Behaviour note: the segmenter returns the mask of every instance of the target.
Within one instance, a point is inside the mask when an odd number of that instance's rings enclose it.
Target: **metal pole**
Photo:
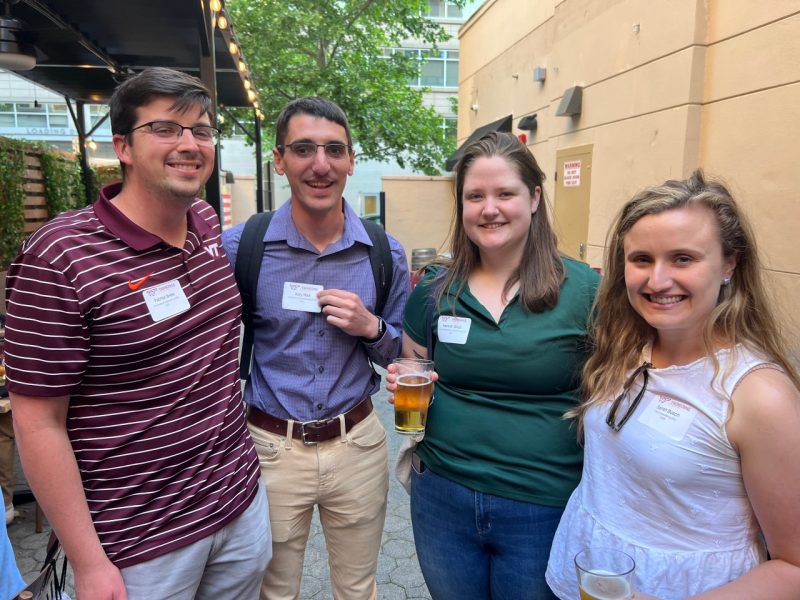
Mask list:
[[[275,209],[274,202],[273,178],[272,175],[273,172],[272,167],[272,161],[267,161],[267,174],[266,178],[267,182],[267,188],[268,208],[270,211]]]
[[[200,78],[210,91],[212,107],[217,108],[217,97],[215,51],[214,37],[215,37],[214,25],[209,3],[205,2],[203,6],[203,25],[206,30],[200,32],[201,40],[204,36],[208,44],[201,44],[200,67]],[[215,147],[215,159],[212,172],[205,186],[206,194],[206,200],[212,207],[222,222],[223,216],[221,210],[222,206],[219,169],[220,159],[219,143]]]
[[[263,176],[262,153],[261,123],[254,108],[253,115],[254,115],[255,135],[256,163],[256,213],[264,212]]]
[[[78,132],[79,148],[79,157],[85,190],[86,202],[87,206],[95,200],[93,192],[93,179],[91,170],[88,163],[87,151],[86,146],[85,120],[84,101],[76,101],[76,114],[75,119],[76,128]]]

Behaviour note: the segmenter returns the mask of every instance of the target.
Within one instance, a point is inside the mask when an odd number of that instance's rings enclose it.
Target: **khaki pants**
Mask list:
[[[2,488],[2,495],[4,502],[3,506],[7,506],[11,505],[13,501],[14,463],[15,454],[14,449],[14,437],[12,415],[10,411],[5,413],[0,413],[0,488]]]
[[[260,459],[262,479],[266,485],[269,500],[273,545],[273,557],[264,576],[260,600],[297,600],[299,596],[304,557],[314,506],[318,506],[329,555],[333,595],[336,600],[369,600],[375,598],[377,561],[385,518],[388,487],[388,464],[386,434],[377,416],[374,412],[343,437],[309,446],[288,436],[276,435],[248,424]]]

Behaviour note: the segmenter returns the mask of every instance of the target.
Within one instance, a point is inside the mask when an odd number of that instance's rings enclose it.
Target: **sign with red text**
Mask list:
[[[581,160],[564,161],[563,186],[566,187],[579,187],[581,180]]]

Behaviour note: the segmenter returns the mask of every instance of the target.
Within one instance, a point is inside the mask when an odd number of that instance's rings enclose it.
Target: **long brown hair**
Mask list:
[[[441,264],[447,267],[437,297],[437,301],[450,292],[451,286],[456,283],[455,298],[461,294],[469,276],[480,263],[479,249],[466,234],[463,225],[463,191],[466,174],[478,158],[499,156],[515,168],[530,194],[534,195],[537,187],[541,189],[542,196],[538,208],[532,217],[520,264],[504,285],[503,296],[519,281],[519,301],[525,310],[539,312],[555,307],[558,302],[560,287],[565,278],[565,269],[557,249],[557,240],[550,223],[546,199],[543,188],[545,176],[531,152],[517,137],[509,133],[491,132],[468,146],[455,167],[455,209],[450,232],[450,243],[451,259]]]
[[[719,373],[719,365],[714,355],[721,345],[733,348],[740,343],[760,353],[781,367],[799,390],[800,378],[788,358],[788,351],[779,329],[768,293],[762,279],[762,269],[752,229],[728,190],[721,182],[706,179],[699,168],[687,180],[670,180],[661,185],[645,189],[635,195],[620,211],[610,229],[606,243],[607,251],[603,274],[596,300],[595,318],[590,331],[594,351],[583,368],[583,404],[566,416],[582,418],[589,406],[607,401],[621,387],[627,372],[636,366],[645,345],[653,340],[654,330],[632,307],[628,299],[625,281],[624,237],[643,216],[694,206],[704,207],[713,214],[718,227],[723,256],[735,260],[736,266],[729,284],[721,286],[717,305],[709,316],[703,332],[703,340],[706,352],[714,364],[715,378]]]

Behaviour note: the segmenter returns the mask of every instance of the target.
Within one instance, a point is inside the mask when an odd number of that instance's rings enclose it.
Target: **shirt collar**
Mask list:
[[[98,200],[93,205],[95,213],[102,224],[112,233],[136,251],[142,251],[165,243],[161,238],[140,227],[121,212],[111,201],[115,197],[122,191],[123,182],[116,182],[105,186],[100,191]],[[187,223],[188,231],[196,234],[202,239],[211,233],[211,227],[190,208],[187,212]]]
[[[279,241],[284,241],[290,246],[294,247],[311,249],[311,246],[297,229],[291,218],[291,200],[276,210],[269,227],[264,237],[264,242]],[[345,220],[344,230],[341,238],[326,248],[325,255],[351,247],[356,242],[369,246],[373,245],[361,220],[352,208],[343,198],[342,201]]]

